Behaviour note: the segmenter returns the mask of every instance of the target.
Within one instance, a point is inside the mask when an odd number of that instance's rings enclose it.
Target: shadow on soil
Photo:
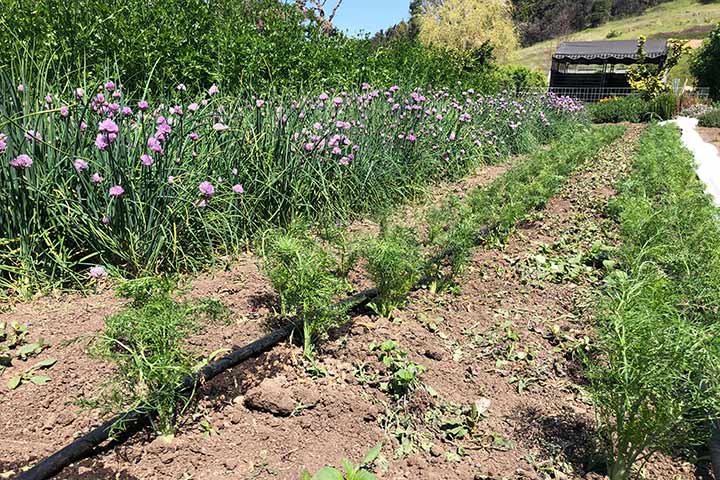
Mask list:
[[[90,459],[86,459],[65,469],[58,475],[52,478],[58,480],[107,480],[111,479],[116,480],[139,480],[138,477],[133,476],[124,471],[117,471],[100,466],[97,461]],[[15,475],[20,472],[21,468],[27,466],[23,464],[11,462],[12,463],[0,462],[0,473],[14,472]],[[36,459],[31,462],[33,464],[41,459]]]

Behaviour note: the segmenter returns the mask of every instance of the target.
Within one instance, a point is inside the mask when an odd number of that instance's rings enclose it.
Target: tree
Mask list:
[[[715,100],[720,100],[720,23],[717,28],[711,33],[702,46],[694,55],[691,65],[691,72],[696,77],[698,85],[710,88],[710,96]]]
[[[482,50],[491,46],[498,58],[505,58],[518,47],[518,38],[512,15],[512,6],[507,0],[445,0],[441,2],[435,1],[421,2],[421,12],[418,16],[420,41],[425,44],[462,51]]]
[[[645,50],[646,38],[642,35],[638,40],[638,51],[639,63],[629,66],[627,71],[628,81],[631,87],[643,95],[647,100],[651,100],[657,97],[657,96],[670,90],[670,85],[666,82],[667,76],[672,69],[678,64],[681,57],[690,50],[686,42],[680,40],[672,39],[668,40],[667,45],[668,52],[666,60],[660,68],[652,64],[646,63],[646,55]]]

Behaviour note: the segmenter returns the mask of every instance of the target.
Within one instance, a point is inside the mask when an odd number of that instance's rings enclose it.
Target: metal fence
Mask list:
[[[608,87],[604,88],[590,87],[551,87],[547,90],[558,95],[567,96],[587,102],[597,102],[603,99],[607,98],[627,96],[631,94],[634,90],[630,88],[616,88]],[[677,94],[681,93],[687,96],[702,98],[707,98],[709,94],[709,88],[696,88],[692,90],[684,90],[681,88],[674,89]]]

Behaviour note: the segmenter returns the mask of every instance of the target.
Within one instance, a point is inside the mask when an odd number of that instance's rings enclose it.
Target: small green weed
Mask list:
[[[426,371],[425,367],[414,362],[407,358],[407,353],[401,350],[396,342],[392,340],[387,340],[380,344],[374,344],[370,346],[370,351],[375,353],[380,361],[386,368],[386,374],[380,382],[379,389],[390,394],[393,398],[398,399],[403,397],[420,385],[419,376]]]
[[[16,321],[13,321],[8,324],[5,322],[0,322],[0,374],[6,368],[11,366],[13,359],[26,360],[39,354],[48,346],[41,337],[34,341],[28,341],[28,337],[29,333],[26,325],[23,325]]]
[[[44,385],[51,380],[50,378],[44,375],[37,374],[38,370],[46,369],[51,367],[56,363],[56,359],[48,358],[37,363],[19,374],[12,377],[8,380],[7,385],[8,389],[13,390],[17,388],[24,383],[32,383],[38,385]]]
[[[358,465],[354,465],[349,459],[342,459],[342,471],[332,467],[324,467],[312,476],[306,469],[301,476],[301,480],[377,480],[376,476],[372,471],[372,467],[380,455],[383,445],[380,443],[371,449],[364,457]]]

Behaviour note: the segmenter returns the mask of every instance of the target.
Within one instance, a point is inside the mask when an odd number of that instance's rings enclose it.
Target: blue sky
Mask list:
[[[373,33],[391,26],[408,17],[409,0],[343,0],[334,22],[336,27],[353,35],[363,31]],[[337,0],[328,0],[326,7],[328,16]]]

